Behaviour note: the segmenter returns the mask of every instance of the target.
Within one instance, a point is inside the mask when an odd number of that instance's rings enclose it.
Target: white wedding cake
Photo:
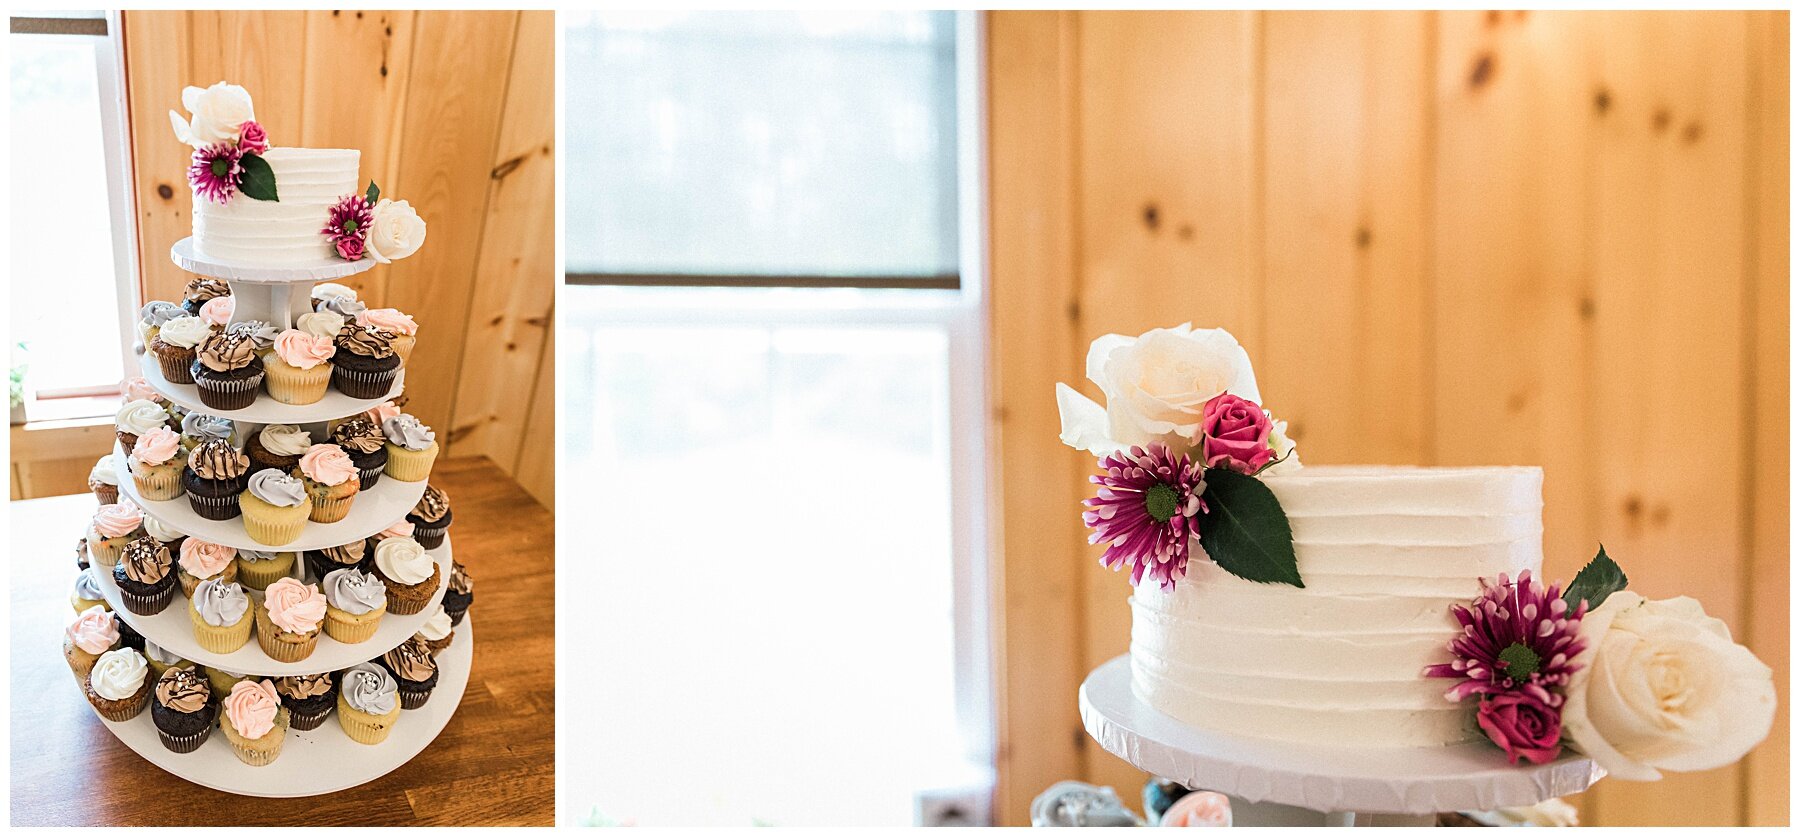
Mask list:
[[[209,259],[257,267],[289,267],[315,265],[337,258],[329,239],[320,234],[330,221],[331,208],[347,195],[359,193],[359,151],[347,149],[275,148],[261,154],[279,185],[279,201],[257,200],[239,196],[222,203],[197,199],[194,203],[192,226],[196,253]]]
[[[1541,570],[1541,469],[1472,468],[1309,466],[1263,479],[1287,513],[1304,588],[1257,583],[1232,576],[1208,560],[1194,560],[1172,589],[1141,583],[1132,597],[1132,680],[1135,693],[1154,708],[1197,727],[1292,741],[1374,747],[1439,746],[1479,737],[1472,704],[1446,701],[1444,682],[1420,676],[1425,666],[1444,661],[1446,644],[1460,633],[1450,606],[1471,602],[1481,591],[1479,579]]]

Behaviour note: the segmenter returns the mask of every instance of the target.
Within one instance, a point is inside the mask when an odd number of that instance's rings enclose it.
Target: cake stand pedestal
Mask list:
[[[1374,749],[1323,746],[1263,740],[1192,728],[1147,705],[1132,692],[1130,658],[1121,655],[1092,671],[1079,690],[1079,708],[1086,731],[1105,749],[1143,770],[1194,789],[1217,791],[1232,798],[1235,825],[1429,825],[1438,812],[1484,811],[1532,804],[1585,790],[1605,773],[1588,758],[1571,754],[1545,765],[1508,765],[1502,752],[1484,742],[1430,748]]]
[[[312,311],[310,289],[314,284],[346,278],[368,270],[377,263],[370,256],[354,262],[324,257],[311,264],[277,268],[239,265],[212,259],[197,252],[192,236],[177,241],[171,248],[171,259],[183,271],[222,280],[228,284],[236,301],[233,321],[256,320],[272,323],[279,329],[291,328],[296,317]]]

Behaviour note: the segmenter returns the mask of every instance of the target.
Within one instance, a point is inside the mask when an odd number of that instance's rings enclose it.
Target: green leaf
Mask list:
[[[1205,473],[1207,486],[1203,496],[1208,508],[1199,518],[1201,543],[1207,554],[1221,569],[1246,580],[1267,583],[1281,583],[1304,588],[1298,569],[1288,518],[1274,495],[1259,479],[1224,469],[1208,469]]]
[[[1621,567],[1606,554],[1602,544],[1596,557],[1580,571],[1563,595],[1564,600],[1572,607],[1585,600],[1590,611],[1598,607],[1613,593],[1627,588],[1628,580]]]
[[[380,189],[372,179],[367,188],[365,198],[366,202],[372,206],[377,203],[380,195]]]
[[[276,178],[269,164],[259,155],[250,154],[242,157],[239,162],[245,172],[240,188],[244,194],[254,199],[268,201],[278,201]]]

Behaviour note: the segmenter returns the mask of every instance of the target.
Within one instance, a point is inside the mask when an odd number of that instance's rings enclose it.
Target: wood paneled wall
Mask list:
[[[988,35],[995,409],[1003,495],[999,684],[1001,821],[1022,824],[1030,798],[1059,778],[1087,777],[1135,799],[1143,777],[1082,734],[1073,696],[1085,672],[1128,647],[1127,582],[1099,567],[1074,515],[1092,459],[1059,446],[1052,383],[1082,381],[1082,357],[1092,337],[1183,322],[1229,327],[1249,348],[1263,390],[1312,463],[1533,464],[1545,467],[1546,575],[1568,579],[1603,540],[1646,596],[1695,595],[1774,668],[1782,702],[1776,732],[1742,764],[1647,785],[1608,780],[1578,799],[1588,824],[1783,824],[1787,823],[1788,441],[1788,19],[1786,13],[1473,12],[990,13]]]
[[[189,277],[171,264],[166,250],[191,230],[191,194],[184,175],[188,150],[174,139],[165,113],[178,105],[182,87],[229,80],[250,90],[258,116],[277,145],[360,148],[362,177],[379,182],[385,194],[411,201],[428,223],[428,243],[414,256],[348,279],[374,307],[399,307],[420,322],[419,344],[408,367],[407,409],[438,430],[447,456],[489,456],[547,506],[552,502],[555,447],[553,429],[554,360],[549,337],[555,285],[555,16],[549,11],[131,11],[123,15],[144,298],[175,299]]]

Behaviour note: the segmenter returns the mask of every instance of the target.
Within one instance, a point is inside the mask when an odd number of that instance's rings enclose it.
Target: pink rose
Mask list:
[[[305,634],[316,630],[326,614],[326,602],[322,594],[316,586],[302,583],[290,577],[284,577],[269,585],[265,592],[264,605],[268,612],[270,621],[286,632]]]
[[[98,508],[93,517],[93,530],[104,538],[125,537],[134,533],[142,523],[142,512],[129,501],[119,503],[103,505]]]
[[[298,464],[303,475],[314,482],[329,486],[336,486],[349,479],[358,477],[359,471],[349,456],[340,446],[330,443],[321,443],[310,446],[300,459]]]
[[[203,304],[199,315],[201,319],[209,325],[222,328],[230,322],[235,310],[235,298],[228,295],[215,297]]]
[[[386,419],[402,414],[400,408],[390,400],[377,405],[365,412],[379,428]]]
[[[402,520],[374,535],[377,541],[390,537],[398,537],[409,538],[414,535],[415,525],[405,520]]]
[[[157,427],[140,436],[130,457],[147,466],[154,466],[166,463],[180,450],[180,435],[166,427]]]
[[[120,639],[114,615],[100,605],[94,605],[81,613],[66,629],[66,634],[76,646],[91,654],[101,654],[112,648]]]
[[[195,537],[189,537],[181,542],[179,564],[188,574],[200,579],[213,578],[223,571],[226,567],[237,555],[236,549],[229,546],[207,542]]]
[[[355,319],[360,326],[375,326],[387,331],[402,335],[415,335],[418,327],[414,318],[393,308],[384,308],[380,309],[368,309],[358,313]]]
[[[335,243],[335,249],[339,256],[348,261],[358,261],[364,257],[364,243],[361,239],[352,237],[339,237]]]
[[[1269,441],[1271,426],[1268,416],[1254,403],[1229,393],[1223,393],[1206,402],[1200,427],[1202,456],[1205,465],[1210,468],[1225,468],[1245,474],[1255,474],[1275,456]]]
[[[1480,705],[1477,718],[1480,727],[1494,743],[1506,752],[1510,763],[1516,765],[1520,757],[1540,765],[1552,761],[1560,755],[1561,713],[1530,692],[1520,691],[1500,694],[1485,698]]]
[[[149,385],[144,377],[138,376],[126,380],[121,383],[120,391],[125,401],[144,400],[149,400],[155,403],[166,403],[162,395]]]
[[[1232,827],[1232,813],[1229,798],[1219,792],[1195,791],[1181,797],[1160,818],[1159,825],[1171,827]]]
[[[333,341],[328,338],[297,329],[288,329],[277,336],[274,342],[274,351],[281,360],[289,365],[302,369],[310,369],[334,356],[336,349]]]
[[[239,147],[240,152],[251,154],[260,154],[268,150],[269,146],[266,132],[258,122],[252,120],[240,124]]]
[[[280,707],[279,697],[271,681],[265,679],[259,682],[246,679],[235,683],[223,702],[226,716],[236,731],[246,739],[260,739],[272,730]]]

